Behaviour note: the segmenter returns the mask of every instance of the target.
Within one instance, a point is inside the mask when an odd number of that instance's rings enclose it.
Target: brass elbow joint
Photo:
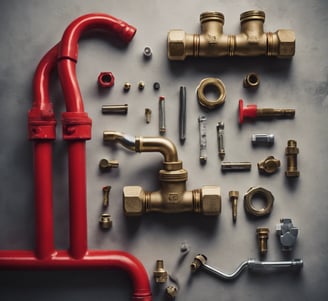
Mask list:
[[[281,58],[291,58],[295,53],[295,35],[293,31],[284,29],[277,30],[275,33],[269,32],[265,33],[263,27],[265,19],[265,14],[263,11],[251,10],[240,14],[241,30],[240,34],[234,35],[227,35],[223,34],[224,16],[221,12],[205,12],[200,15],[201,29],[201,34],[188,34],[182,30],[171,30],[168,34],[168,56],[169,60],[183,60],[188,56],[214,57],[227,56],[258,56],[262,55],[271,56],[275,56]]]
[[[189,212],[202,213],[205,215],[218,215],[221,211],[221,201],[220,188],[217,186],[204,186],[200,189],[196,189],[191,191],[186,191],[186,182],[188,178],[188,174],[186,170],[182,168],[182,161],[178,160],[178,157],[175,145],[168,139],[161,137],[137,137],[133,138],[127,135],[118,132],[108,131],[104,131],[104,141],[118,142],[129,149],[138,152],[158,152],[162,153],[164,157],[163,168],[159,172],[160,187],[159,191],[149,192],[144,191],[142,187],[138,186],[125,186],[123,189],[123,205],[124,211],[127,216],[137,216],[149,212],[177,213],[182,212]]]

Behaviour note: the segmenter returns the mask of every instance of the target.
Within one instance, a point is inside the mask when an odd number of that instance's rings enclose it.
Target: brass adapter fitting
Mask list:
[[[200,189],[196,189],[191,191],[186,191],[186,183],[188,176],[187,171],[182,168],[182,162],[178,158],[176,147],[170,140],[162,137],[132,137],[119,132],[109,131],[105,131],[103,134],[104,141],[117,142],[129,149],[138,152],[160,152],[164,156],[163,169],[159,170],[160,190],[152,192],[145,192],[141,186],[125,186],[123,189],[123,203],[124,211],[127,216],[137,216],[149,212],[177,213],[182,212],[191,212],[202,213],[205,215],[218,215],[221,211],[221,200],[220,187],[216,186],[204,186]]]
[[[291,58],[295,53],[295,35],[294,31],[285,29],[278,29],[275,33],[269,32],[265,33],[263,26],[265,19],[265,15],[264,11],[253,10],[244,12],[240,15],[241,31],[238,35],[227,35],[223,34],[224,16],[221,12],[205,12],[200,15],[201,30],[202,34],[188,34],[182,30],[173,30],[169,31],[167,40],[168,46],[168,56],[169,60],[183,60],[188,56],[213,57],[228,56],[258,56],[262,55],[271,56],[276,56],[280,58]]]

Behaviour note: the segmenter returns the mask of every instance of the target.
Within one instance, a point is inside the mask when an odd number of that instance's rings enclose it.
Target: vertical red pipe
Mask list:
[[[36,220],[36,257],[39,259],[45,259],[50,257],[54,252],[53,208],[52,175],[52,142],[56,137],[55,129],[56,123],[49,95],[49,85],[51,73],[56,66],[58,49],[58,44],[46,53],[39,63],[34,76],[33,89],[34,97],[32,109],[29,112],[28,119],[29,139],[33,140],[34,168],[34,173]]]
[[[87,220],[86,197],[86,166],[85,141],[76,140],[78,141],[69,141],[68,149],[69,175],[69,187],[70,209],[70,254],[73,258],[78,259],[82,258],[86,254],[87,248]]]
[[[35,198],[36,220],[36,257],[40,259],[45,259],[50,257],[54,251],[54,241],[52,197],[52,142],[39,140],[34,142],[34,162]]]

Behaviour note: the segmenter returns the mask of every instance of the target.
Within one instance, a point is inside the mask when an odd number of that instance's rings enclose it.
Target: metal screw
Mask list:
[[[138,84],[138,88],[139,90],[143,90],[145,87],[145,85],[144,81],[140,81]]]
[[[125,92],[129,91],[131,87],[131,83],[127,82],[125,82],[123,88],[123,89]]]
[[[168,274],[166,270],[164,268],[164,264],[163,260],[157,260],[155,269],[153,273],[155,282],[158,283],[164,283],[166,282],[168,278]]]
[[[260,254],[262,255],[266,254],[268,248],[267,247],[267,243],[269,231],[269,228],[257,228],[256,231],[257,236],[258,240]]]
[[[238,201],[239,193],[238,191],[229,191],[229,199],[232,204],[232,214],[233,222],[236,222],[237,216],[237,205]]]
[[[104,158],[100,160],[99,165],[100,170],[103,171],[111,170],[111,168],[118,168],[119,166],[119,162],[116,160],[109,160]]]
[[[102,188],[103,194],[103,205],[104,207],[108,207],[109,203],[109,195],[111,188],[111,186],[105,186]]]
[[[99,219],[99,224],[102,230],[109,230],[112,226],[112,220],[110,215],[104,213],[103,215],[102,213],[100,220]]]
[[[147,125],[149,122],[150,124],[151,119],[151,115],[152,113],[151,109],[147,108],[145,110],[145,117]]]
[[[200,145],[200,156],[199,156],[201,165],[202,164],[205,164],[207,160],[207,149],[206,151],[207,145],[206,126],[206,122],[207,118],[204,116],[199,116],[198,120],[199,124]]]
[[[292,178],[299,177],[300,173],[297,169],[297,156],[299,152],[299,150],[297,147],[297,142],[294,140],[288,140],[287,146],[285,150],[285,154],[287,158],[287,169],[285,172],[286,177],[290,177]]]

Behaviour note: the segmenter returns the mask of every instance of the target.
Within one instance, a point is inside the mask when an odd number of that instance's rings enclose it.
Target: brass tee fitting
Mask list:
[[[227,35],[223,34],[224,16],[221,12],[205,12],[200,15],[201,30],[202,34],[188,34],[182,30],[171,30],[168,34],[168,56],[169,60],[183,60],[188,56],[213,57],[228,56],[258,56],[262,55],[271,56],[276,56],[280,58],[291,58],[295,53],[295,35],[292,30],[280,29],[274,33],[270,32],[265,33],[263,26],[265,19],[265,15],[264,11],[253,10],[244,12],[240,15],[241,31],[238,35]]]
[[[125,186],[123,189],[123,205],[124,211],[127,216],[137,216],[147,212],[158,212],[169,213],[190,212],[202,213],[205,215],[218,215],[221,211],[221,202],[220,187],[216,186],[204,186],[200,189],[195,189],[191,191],[186,191],[186,182],[188,177],[188,173],[182,166],[182,162],[178,158],[176,147],[169,139],[161,137],[132,137],[119,132],[111,131],[104,131],[103,136],[104,141],[120,143],[125,147],[133,151],[140,152],[160,152],[164,156],[163,169],[159,170],[160,190],[152,192],[145,192],[141,186]]]

